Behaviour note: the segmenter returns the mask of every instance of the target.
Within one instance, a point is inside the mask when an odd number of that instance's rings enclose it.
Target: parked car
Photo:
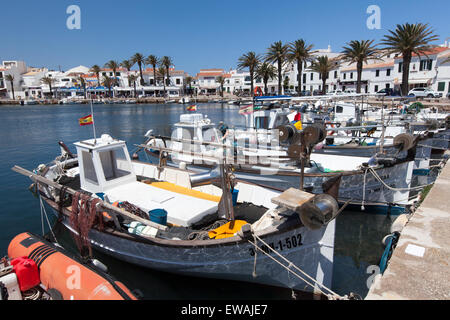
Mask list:
[[[408,95],[415,96],[413,97],[418,97],[437,98],[442,97],[442,93],[437,92],[429,88],[419,87],[417,88],[413,88],[413,89],[409,91]]]
[[[285,95],[289,95],[293,96],[298,94],[297,93],[295,90],[290,89],[286,89],[284,92]]]
[[[322,93],[323,95],[322,90],[315,89],[313,92],[313,96],[315,96],[322,95]]]
[[[343,91],[345,92],[342,93],[347,94],[356,94],[356,89],[350,88],[349,88]]]
[[[382,96],[400,96],[400,92],[397,90],[392,89],[394,88],[385,88],[380,90],[375,94]]]
[[[300,96],[311,96],[311,91],[307,90],[304,90],[300,92]]]
[[[329,95],[335,96],[337,95],[341,95],[343,94],[342,90],[334,90],[326,94]]]

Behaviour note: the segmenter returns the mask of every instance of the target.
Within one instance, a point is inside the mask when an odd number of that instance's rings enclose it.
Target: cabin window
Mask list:
[[[269,117],[256,117],[255,120],[255,128],[258,129],[268,129],[269,119]]]
[[[123,149],[122,148],[112,149],[113,150],[101,151],[99,152],[99,156],[101,164],[106,181],[110,181],[130,174],[131,172],[131,165],[128,160]]]
[[[343,113],[343,107],[341,106],[336,106],[336,113]]]
[[[289,120],[286,115],[278,115],[275,120],[273,127],[274,128],[275,128],[281,125],[288,124],[289,122]]]
[[[82,151],[83,171],[85,179],[89,181],[91,183],[97,184],[98,186],[98,182],[93,162],[92,155],[92,154],[86,151]]]

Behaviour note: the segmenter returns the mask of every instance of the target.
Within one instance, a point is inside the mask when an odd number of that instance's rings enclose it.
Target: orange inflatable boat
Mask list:
[[[84,263],[61,248],[31,233],[23,233],[16,236],[11,242],[8,248],[8,258],[13,261],[22,259],[27,261],[28,265],[32,265],[36,264],[40,280],[40,287],[51,296],[52,299],[75,300],[136,300],[136,298],[125,285],[115,280],[105,272],[97,268],[90,263]],[[18,272],[16,274],[20,285],[21,280]],[[22,283],[26,281],[22,279]]]

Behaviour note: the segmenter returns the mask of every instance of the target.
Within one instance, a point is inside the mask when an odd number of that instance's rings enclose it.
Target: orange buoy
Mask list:
[[[82,263],[76,258],[71,256],[64,250],[37,236],[30,233],[23,233],[16,236],[10,243],[8,249],[8,255],[10,259],[25,256],[35,261],[38,266],[41,284],[44,288],[54,299],[73,300],[135,300],[137,299],[126,286],[115,280],[109,275],[101,271],[86,263]]]

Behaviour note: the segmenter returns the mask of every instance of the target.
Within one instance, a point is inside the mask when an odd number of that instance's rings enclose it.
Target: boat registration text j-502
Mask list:
[[[281,251],[290,249],[302,245],[302,235],[300,234],[296,234],[298,235],[293,235],[285,238],[281,238],[277,241],[268,243],[269,247],[275,250]],[[267,253],[271,253],[271,250],[265,245],[260,246],[260,247],[263,251]],[[250,255],[253,256],[255,255],[255,248],[250,246],[249,251]]]

